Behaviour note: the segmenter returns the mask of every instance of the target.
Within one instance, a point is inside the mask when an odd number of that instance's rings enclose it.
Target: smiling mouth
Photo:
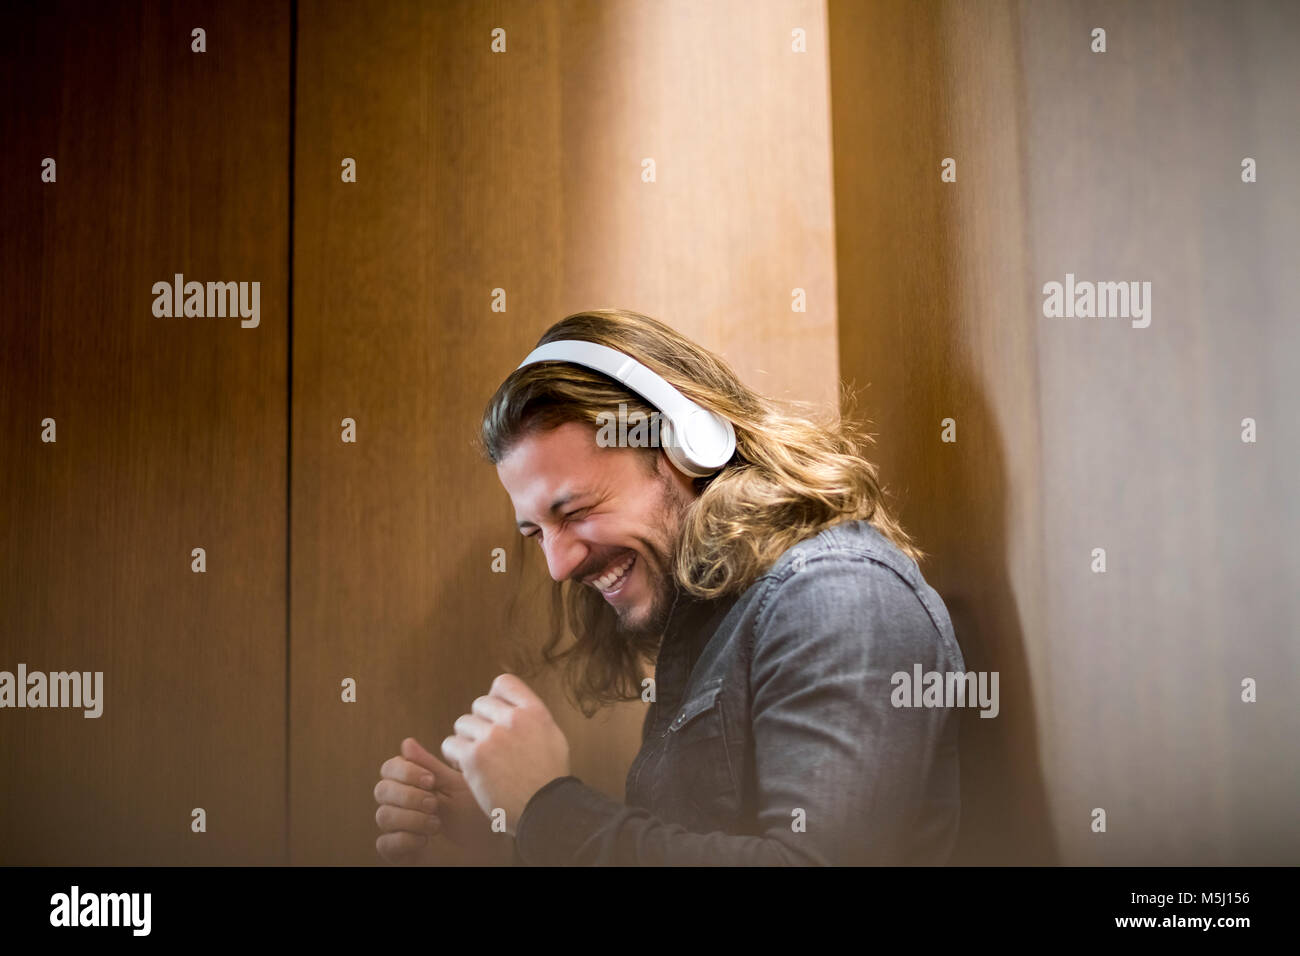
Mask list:
[[[633,553],[613,566],[599,577],[592,579],[589,583],[603,594],[609,595],[618,591],[623,586],[636,562],[636,555]]]

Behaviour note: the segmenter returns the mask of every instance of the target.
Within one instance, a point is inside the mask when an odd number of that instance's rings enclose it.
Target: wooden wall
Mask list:
[[[304,4],[299,12],[293,401],[291,858],[297,863],[376,862],[373,789],[381,763],[411,734],[433,750],[506,665],[510,643],[540,644],[550,578],[536,554],[521,565],[509,498],[471,445],[486,400],[550,324],[572,311],[617,305],[666,320],[724,355],[750,383],[790,397],[835,400],[835,305],[824,11],[818,2],[752,7],[732,0],[719,4],[589,3]],[[628,703],[586,721],[547,681],[538,686],[570,740],[576,775],[618,799],[639,739],[644,704]],[[790,53],[792,27],[808,29],[811,53]],[[358,704],[340,703],[342,678],[358,680]],[[509,573],[491,573],[491,551],[507,549]],[[357,183],[343,183],[340,163],[349,156],[357,161]],[[791,312],[791,289],[807,290],[808,312]],[[340,441],[345,416],[357,421],[357,443]],[[492,53],[492,30],[505,29],[506,52]],[[640,179],[646,156],[656,161],[656,182]],[[493,311],[493,289],[505,290],[505,311]]]
[[[722,352],[751,383],[794,398],[834,400],[835,311],[824,12],[818,3],[795,3],[743,17],[745,5],[462,3],[346,4],[50,7],[6,37],[5,84],[22,108],[5,113],[5,212],[4,545],[2,668],[104,670],[106,710],[97,722],[66,711],[5,711],[0,755],[6,778],[0,822],[5,863],[376,862],[373,789],[380,764],[409,733],[434,746],[509,660],[508,645],[539,642],[549,580],[541,563],[521,563],[509,500],[469,443],[486,399],[550,323],[578,309],[616,305],[656,314]],[[639,703],[584,721],[551,686],[541,686],[572,739],[576,773],[617,797],[639,737]],[[262,322],[154,317],[152,284],[178,273],[199,281],[261,281]],[[792,24],[810,32],[812,53],[790,53]],[[509,574],[490,573],[492,548],[509,549]],[[190,809],[208,811],[208,833],[190,833]],[[57,158],[57,183],[39,182],[44,156]],[[40,421],[56,418],[58,442],[40,442]],[[207,549],[207,572],[191,572],[191,547]],[[357,680],[358,703],[340,702],[343,678]],[[495,26],[507,29],[507,53],[489,50]],[[340,441],[342,418],[356,419],[358,442]],[[190,51],[193,28],[206,29],[207,52]],[[340,163],[357,160],[357,183],[342,183]],[[806,290],[807,312],[791,312],[793,288]],[[656,160],[656,182],[641,182],[643,158]],[[293,327],[287,321],[292,221]],[[495,288],[506,290],[506,311],[491,310]]]
[[[837,374],[859,386],[886,480],[929,558],[921,568],[949,606],[969,668],[1000,671],[1000,717],[964,716],[964,822],[957,863],[1293,863],[1299,838],[1287,825],[1300,779],[1294,754],[1299,510],[1293,502],[1297,334],[1289,277],[1298,235],[1296,7],[1280,3],[907,2],[892,0],[283,3],[32,5],[0,41],[7,107],[0,122],[4,358],[0,403],[0,669],[104,671],[105,712],[0,711],[0,863],[376,863],[373,789],[382,762],[411,734],[433,749],[518,648],[542,641],[550,577],[519,548],[508,498],[471,444],[484,402],[549,324],[574,310],[620,305],[660,317],[724,355],[750,384],[782,397],[834,402]],[[576,774],[616,798],[639,740],[640,703],[584,719],[544,680],[538,686],[571,739]],[[1153,282],[1153,323],[1045,318],[1041,287],[1065,277]],[[260,281],[261,320],[154,317],[152,285],[179,273],[200,281]],[[1259,703],[1239,702],[1242,677],[1259,680]],[[1259,182],[1240,182],[1244,156],[1258,161]],[[1108,30],[1107,53],[1088,50],[1095,26]],[[1107,548],[1108,572],[1091,572],[1092,548]],[[1108,810],[1108,833],[1090,831],[1094,807]],[[1258,442],[1240,442],[1242,418],[1257,420]],[[192,808],[207,810],[207,833],[190,832]],[[495,547],[507,549],[508,573],[490,572]],[[57,183],[40,181],[44,157],[57,159]],[[944,157],[956,159],[957,182],[939,180]],[[193,28],[206,29],[207,53],[191,52]],[[193,547],[206,548],[207,572],[191,571]],[[42,419],[55,418],[58,442],[42,442]],[[356,680],[357,703],[339,699],[344,678]],[[959,440],[939,440],[950,416]]]
[[[1300,775],[1295,749],[1300,713],[1295,704],[1299,511],[1294,500],[1298,336],[1288,260],[1300,246],[1296,37],[1300,10],[1281,3],[829,2],[841,362],[844,376],[870,385],[867,404],[879,427],[884,472],[907,501],[902,517],[934,557],[922,569],[947,602],[970,669],[1001,671],[1001,716],[991,721],[969,712],[963,725],[964,826],[957,862],[1108,864],[1229,864],[1294,862],[1300,838],[1289,822]],[[1084,280],[1152,282],[1152,324],[1139,330],[1127,320],[1047,318],[1041,289],[1069,272]],[[1258,703],[1240,702],[1244,677],[1259,680]],[[1242,183],[1242,158],[1258,160],[1259,182]],[[941,442],[941,419],[956,419],[957,443]],[[1258,443],[1240,441],[1245,417],[1258,422]],[[1106,548],[1107,573],[1092,573],[1093,548]],[[957,182],[941,183],[940,163],[955,158]],[[1107,30],[1107,52],[1090,50],[1095,27]],[[1106,834],[1092,831],[1094,807],[1108,812]]]
[[[250,1],[175,6],[124,4],[34,4],[3,31],[3,175],[0,179],[3,364],[0,387],[0,671],[103,671],[103,715],[87,719],[79,709],[0,710],[0,861],[6,864],[272,863],[285,859],[285,706],[289,49],[289,8]],[[156,318],[152,286],[178,273],[196,281],[260,281],[260,325],[243,329],[238,318]],[[191,29],[206,29],[207,53],[191,53]],[[191,832],[192,809],[206,810],[206,833]],[[206,550],[206,573],[190,570],[195,547]],[[44,158],[54,158],[56,182],[41,182]],[[55,442],[41,441],[45,418],[55,419]]]

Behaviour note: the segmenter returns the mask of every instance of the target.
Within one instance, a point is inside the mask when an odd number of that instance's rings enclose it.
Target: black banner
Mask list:
[[[297,943],[346,939],[434,944],[451,929],[482,933],[484,942],[513,937],[551,944],[560,939],[594,943],[643,935],[648,944],[673,938],[760,936],[776,928],[820,934],[840,927],[865,944],[879,933],[912,938],[915,942],[1038,939],[1045,932],[1070,936],[1173,940],[1212,939],[1230,946],[1239,933],[1284,929],[1296,882],[1295,868],[1050,868],[766,869],[702,868],[539,871],[528,867],[428,868],[371,867],[171,868],[10,868],[0,869],[0,911],[8,938],[73,935],[79,945],[191,940],[240,942],[283,937]]]

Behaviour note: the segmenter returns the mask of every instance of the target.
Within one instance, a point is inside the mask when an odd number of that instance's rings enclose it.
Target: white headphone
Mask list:
[[[670,461],[678,470],[691,477],[707,477],[722,468],[732,458],[736,445],[734,429],[730,421],[690,400],[660,376],[636,360],[612,348],[582,340],[561,340],[547,343],[533,350],[517,368],[544,361],[568,362],[590,368],[613,378],[657,407],[663,416],[662,447]]]

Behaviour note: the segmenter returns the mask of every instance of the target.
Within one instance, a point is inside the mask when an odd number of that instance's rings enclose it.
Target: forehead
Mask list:
[[[595,429],[577,422],[567,422],[555,428],[534,433],[518,441],[497,465],[499,478],[522,516],[531,509],[546,510],[555,498],[584,490],[599,482],[618,466],[620,456],[610,453],[618,450],[597,447]]]

